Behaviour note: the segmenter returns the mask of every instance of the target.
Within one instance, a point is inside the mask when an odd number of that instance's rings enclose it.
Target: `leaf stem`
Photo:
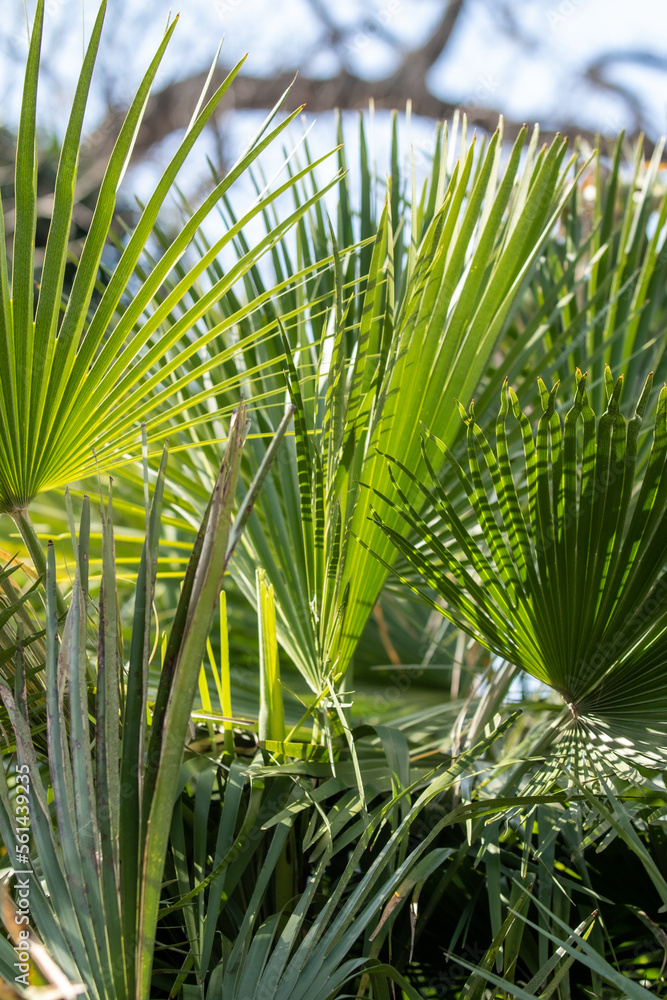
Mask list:
[[[27,509],[21,509],[10,512],[10,515],[14,521],[19,531],[34,565],[35,570],[38,576],[45,576],[46,570],[46,556],[31,520]],[[61,591],[56,586],[56,605],[59,618],[67,613],[67,605]]]

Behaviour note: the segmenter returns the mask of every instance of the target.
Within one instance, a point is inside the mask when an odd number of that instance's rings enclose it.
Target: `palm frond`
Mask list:
[[[85,982],[90,997],[130,997],[149,994],[157,918],[174,801],[187,738],[191,707],[222,578],[291,415],[287,417],[235,519],[232,511],[246,429],[245,410],[239,409],[214,492],[192,555],[166,649],[156,701],[148,729],[148,667],[150,658],[151,609],[155,583],[166,451],[158,476],[152,504],[146,507],[146,538],[136,586],[133,627],[127,672],[120,650],[111,501],[103,515],[103,574],[100,602],[96,669],[89,666],[87,649],[89,514],[85,504],[78,541],[74,586],[62,634],[58,630],[54,545],[48,546],[46,590],[46,726],[48,745],[48,771],[40,766],[38,728],[31,731],[27,705],[24,660],[18,659],[14,693],[4,680],[0,681],[0,696],[10,719],[16,746],[16,761],[0,767],[0,831],[14,873],[29,871],[36,886],[30,900],[33,918],[53,957],[70,979]],[[35,848],[24,857],[12,835],[13,814],[10,799],[18,774],[29,774],[30,823]],[[96,689],[94,699],[87,683],[92,670]],[[56,827],[48,803],[52,791]]]
[[[192,296],[192,288],[241,230],[318,166],[310,163],[302,173],[261,194],[236,226],[225,232],[203,255],[186,264],[201,224],[260,154],[293,120],[297,111],[275,124],[276,108],[228,174],[220,179],[137,282],[137,270],[149,245],[158,216],[184,162],[241,68],[238,64],[208,100],[202,100],[193,121],[120,250],[117,263],[99,287],[102,253],[110,238],[118,190],[129,159],[150,90],[176,22],[169,27],[128,110],[106,170],[70,291],[65,286],[65,270],[84,113],[107,5],[102,2],[84,61],[60,157],[49,237],[39,277],[39,294],[34,296],[35,153],[36,103],[45,0],[39,0],[30,44],[16,156],[16,211],[13,255],[0,261],[0,370],[4,387],[0,404],[0,510],[19,516],[38,494],[137,456],[137,421],[145,420],[150,439],[164,434],[167,424],[183,414],[182,388],[230,358],[240,345],[209,353],[207,363],[191,371],[187,360],[221,331],[232,327],[257,306],[254,302],[196,342],[191,333],[204,313],[225,295],[279,241],[329,185],[325,185],[286,218],[275,222],[256,246],[248,246],[228,273],[217,273],[202,293]],[[196,400],[207,400],[216,393],[209,381]],[[167,295],[160,294],[166,280],[177,275]],[[239,376],[229,390],[238,392]]]
[[[466,494],[474,515],[474,525],[464,524],[451,503],[448,478],[439,479],[423,442],[422,448],[431,483],[424,484],[402,463],[393,460],[386,465],[398,498],[381,497],[417,535],[419,543],[408,542],[376,508],[372,514],[377,525],[445,605],[426,597],[439,611],[497,655],[522,668],[558,692],[565,702],[564,728],[610,752],[638,761],[663,762],[667,751],[667,676],[665,672],[665,560],[667,556],[667,386],[659,393],[651,451],[645,473],[636,481],[636,457],[652,382],[649,375],[631,421],[619,412],[623,376],[614,383],[608,367],[605,372],[607,410],[597,419],[586,394],[586,377],[577,371],[575,401],[563,420],[556,409],[558,383],[550,392],[540,383],[542,414],[535,434],[513,391],[504,383],[493,449],[475,420],[474,407],[460,411],[467,426],[468,470],[464,469],[443,441],[430,435]],[[523,459],[508,452],[505,424],[512,411],[523,436]],[[410,496],[393,471],[398,467],[410,484]],[[446,526],[449,542],[433,529],[436,523]],[[428,517],[419,513],[428,504]]]
[[[463,161],[448,173],[446,149],[456,137],[440,132],[442,149],[429,182],[427,208],[411,205],[413,233],[407,231],[409,204],[400,173],[392,180],[378,209],[372,209],[374,180],[367,163],[362,165],[363,236],[373,232],[372,242],[350,247],[349,211],[342,212],[337,233],[333,233],[315,207],[297,228],[299,263],[319,262],[303,291],[295,281],[289,294],[273,299],[264,329],[279,319],[283,338],[257,348],[274,356],[283,372],[295,413],[295,440],[258,507],[258,519],[251,523],[235,571],[241,589],[255,602],[254,566],[261,564],[275,590],[278,637],[318,698],[332,681],[340,682],[387,574],[368,554],[363,542],[376,533],[367,518],[366,497],[359,481],[386,476],[375,450],[392,446],[415,471],[422,467],[414,414],[443,427],[451,439],[459,431],[444,409],[443,385],[472,393],[569,188],[563,160],[567,146],[560,140],[534,161],[527,161],[523,181],[518,180],[524,133],[518,139],[504,173],[498,174],[497,154],[502,138],[500,129],[486,150],[467,149]],[[251,384],[260,435],[270,433],[280,410],[271,400],[276,380],[263,373]],[[248,297],[264,296],[263,277],[256,270],[249,274]],[[248,371],[255,371],[259,355],[248,355]],[[178,492],[192,494],[188,475]]]

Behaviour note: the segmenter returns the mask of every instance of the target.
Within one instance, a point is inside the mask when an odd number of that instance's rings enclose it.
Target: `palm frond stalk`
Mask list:
[[[30,603],[39,592],[39,580],[21,589],[12,578],[19,569],[19,564],[11,559],[6,565],[0,567],[0,678],[8,684],[12,685],[17,674],[25,678],[25,702],[36,743],[45,749],[45,689],[43,672],[44,656],[44,628]],[[4,709],[0,707],[0,733],[4,743],[11,748],[9,719]]]
[[[540,379],[542,411],[535,434],[512,389],[503,384],[494,450],[475,420],[474,405],[460,412],[467,426],[468,466],[467,472],[443,442],[430,434],[468,498],[475,519],[472,528],[455,511],[447,478],[439,479],[423,439],[421,448],[431,481],[425,484],[394,458],[387,465],[398,499],[382,496],[419,537],[410,542],[374,509],[372,517],[427,585],[444,601],[444,607],[412,581],[403,579],[447,617],[497,655],[515,664],[558,692],[566,705],[561,727],[580,746],[602,749],[623,760],[663,765],[667,758],[667,572],[667,386],[659,393],[651,451],[642,477],[635,481],[640,433],[653,381],[649,375],[630,421],[619,412],[623,375],[614,383],[609,367],[605,368],[606,410],[598,419],[586,394],[586,378],[577,368],[575,401],[563,420],[556,409],[558,383],[549,391]],[[510,414],[520,423],[524,454],[510,455],[506,425]],[[398,465],[414,492],[402,487],[394,470]]]

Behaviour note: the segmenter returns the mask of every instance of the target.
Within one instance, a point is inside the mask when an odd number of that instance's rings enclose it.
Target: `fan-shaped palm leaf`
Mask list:
[[[235,165],[177,231],[149,272],[138,278],[136,269],[152,236],[157,217],[187,157],[238,72],[240,63],[207,101],[203,92],[190,126],[125,243],[104,288],[99,287],[100,262],[112,225],[118,189],[126,170],[152,84],[176,23],[169,26],[128,110],[106,169],[70,292],[66,292],[64,282],[84,114],[107,4],[102,1],[83,64],[60,157],[48,240],[35,297],[36,143],[36,108],[44,0],[39,0],[29,49],[16,154],[15,211],[13,253],[7,256],[3,232],[0,244],[0,511],[14,515],[39,570],[44,560],[24,511],[39,493],[137,455],[139,419],[146,420],[150,436],[157,436],[186,409],[179,392],[229,357],[245,342],[210,352],[194,373],[184,362],[221,330],[230,328],[255,307],[253,302],[197,342],[191,333],[201,315],[216,302],[268,251],[321,193],[317,192],[284,221],[277,220],[256,246],[248,247],[229,273],[216,272],[215,279],[188,302],[193,285],[248,222],[294,185],[294,178],[260,195],[239,222],[215,241],[206,254],[186,265],[165,296],[159,294],[166,280],[191,247],[199,226],[237,179],[297,113],[270,128],[276,109]],[[196,397],[205,400],[215,392],[209,380]],[[164,324],[176,309],[177,320]],[[317,165],[307,164],[305,175]]]
[[[591,374],[587,390],[595,409],[604,408],[603,363],[624,370],[626,393],[640,394],[646,371],[653,370],[657,379],[665,377],[667,360],[662,332],[665,323],[667,254],[663,243],[667,209],[667,194],[660,168],[665,138],[659,141],[650,160],[646,161],[641,141],[630,160],[623,157],[624,142],[622,133],[609,157],[597,148],[572,193],[571,203],[543,252],[527,292],[519,303],[508,330],[507,348],[503,361],[489,376],[483,391],[475,396],[478,422],[485,427],[487,412],[491,420],[503,379],[507,375],[526,405],[532,398],[537,373],[551,383],[572,371],[583,352]]]
[[[387,575],[356,540],[378,535],[366,517],[366,495],[358,489],[360,478],[384,479],[384,464],[374,456],[378,446],[400,453],[413,472],[422,464],[413,416],[419,412],[451,442],[458,429],[443,405],[443,385],[455,386],[471,394],[486,365],[508,315],[552,226],[570,182],[563,164],[567,146],[561,139],[537,155],[534,142],[519,174],[526,132],[520,134],[504,171],[499,164],[502,128],[479,153],[474,142],[456,167],[446,166],[453,137],[444,130],[423,202],[413,199],[410,236],[400,209],[405,185],[397,169],[373,223],[369,207],[374,180],[367,164],[362,162],[362,197],[367,215],[360,235],[375,232],[372,245],[350,249],[351,235],[342,217],[336,237],[316,209],[298,230],[298,251],[304,260],[319,259],[318,284],[309,291],[309,312],[296,311],[298,295],[273,301],[284,330],[284,343],[273,347],[274,355],[288,358],[282,363],[295,407],[295,448],[278,470],[246,537],[235,571],[245,593],[254,600],[254,566],[261,563],[275,589],[278,632],[282,643],[318,697],[344,672]],[[259,429],[269,434],[283,404],[269,406],[269,379],[258,379]],[[322,255],[329,241],[331,257]],[[361,130],[362,160],[366,144]],[[343,190],[342,206],[350,208]]]
[[[422,449],[432,482],[423,484],[398,462],[388,464],[399,500],[387,500],[420,538],[413,545],[374,510],[376,523],[444,602],[444,607],[427,597],[441,612],[496,654],[516,664],[559,692],[568,707],[563,721],[568,732],[633,759],[664,762],[667,755],[666,593],[667,589],[667,386],[659,394],[652,447],[643,479],[635,483],[635,467],[641,427],[653,380],[649,375],[631,421],[626,421],[619,408],[623,376],[614,384],[609,368],[604,372],[608,408],[597,420],[586,395],[586,378],[578,370],[575,402],[563,420],[556,410],[557,383],[550,392],[539,382],[543,410],[535,436],[513,390],[504,384],[494,450],[475,421],[473,404],[463,415],[467,427],[469,471],[463,469],[446,445],[432,436],[466,493],[476,519],[473,528],[464,525],[450,501],[451,486],[438,480],[424,444]],[[524,461],[508,452],[506,424],[510,411],[521,426]],[[412,496],[398,482],[391,466],[399,465],[415,489]],[[434,529],[438,520],[446,526],[452,542],[445,545]],[[430,518],[418,513],[425,500],[430,506]]]

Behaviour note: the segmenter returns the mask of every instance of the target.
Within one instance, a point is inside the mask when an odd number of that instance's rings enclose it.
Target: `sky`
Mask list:
[[[510,117],[531,120],[571,117],[611,131],[626,123],[616,98],[594,95],[579,79],[582,67],[603,50],[630,48],[648,50],[667,58],[667,2],[660,0],[534,0],[509,0],[509,7],[524,38],[511,38],[501,28],[496,0],[470,0],[450,50],[432,69],[430,83],[434,92],[448,98],[497,105]],[[310,74],[325,76],[340,69],[340,60],[321,43],[317,21],[305,0],[182,0],[176,35],[165,58],[158,83],[201,68],[214,57],[218,40],[224,35],[223,59],[231,64],[248,51],[247,70],[253,74],[270,76],[274,70],[293,66],[304,60]],[[342,25],[365,19],[365,25],[348,40],[344,53],[354,71],[370,79],[392,72],[397,58],[379,36],[378,25],[393,33],[407,49],[422,42],[440,15],[442,0],[336,0],[334,19]],[[173,5],[170,0],[119,4],[111,0],[107,16],[104,69],[116,92],[129,97],[159,38]],[[82,46],[82,7],[86,32],[91,28],[98,0],[46,0],[45,57],[51,74],[40,98],[44,120],[61,130]],[[1,117],[9,124],[16,119],[20,98],[18,68],[27,43],[23,0],[2,0],[3,31],[17,60],[3,58],[0,64]],[[667,73],[625,65],[614,70],[614,78],[639,88],[656,134],[667,130]],[[103,112],[102,96],[91,102],[91,120]]]
[[[667,4],[662,0],[640,0],[633,4],[617,0],[563,0],[557,3],[521,3],[521,26],[533,44],[505,41],[497,45],[497,35],[486,3],[476,0],[471,7],[470,24],[461,35],[453,60],[434,68],[434,85],[456,93],[457,83],[464,81],[462,97],[466,87],[475,92],[474,73],[483,52],[483,72],[491,81],[506,114],[512,118],[533,120],[568,116],[596,128],[614,132],[628,123],[616,98],[597,95],[580,83],[579,75],[586,64],[604,51],[632,48],[657,51],[667,56]],[[667,74],[625,66],[613,72],[615,80],[636,85],[650,110],[656,134],[667,130]]]

